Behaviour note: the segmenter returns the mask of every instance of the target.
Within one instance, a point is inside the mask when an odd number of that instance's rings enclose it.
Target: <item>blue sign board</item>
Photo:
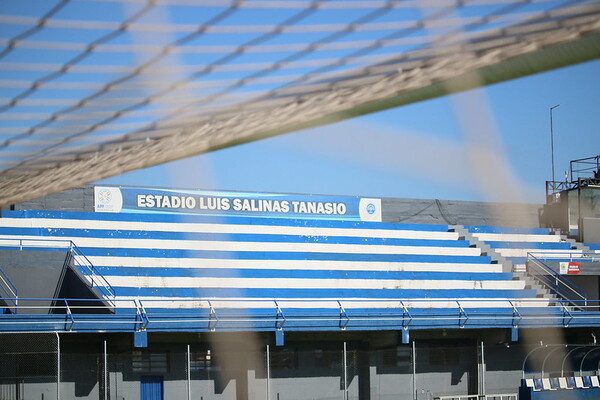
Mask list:
[[[247,216],[281,218],[333,219],[364,221],[381,221],[381,199],[338,196],[242,192],[128,187],[112,187],[96,186],[95,191],[95,212],[157,213],[185,213],[207,215],[236,216]]]

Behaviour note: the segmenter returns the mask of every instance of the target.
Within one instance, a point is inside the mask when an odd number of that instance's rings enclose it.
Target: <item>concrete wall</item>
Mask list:
[[[413,382],[412,375],[407,371],[404,373],[391,373],[385,374],[377,373],[377,366],[371,366],[371,400],[385,400],[408,399],[412,399]]]
[[[517,227],[539,227],[539,211],[543,205],[539,204],[527,204],[493,203],[446,200],[418,199],[406,199],[382,198],[383,218],[384,222],[420,223],[437,224],[483,225]]]
[[[247,352],[242,349],[241,342],[235,343],[241,335],[217,333],[199,335],[184,333],[150,334],[148,349],[132,349],[132,334],[61,334],[61,398],[95,400],[103,398],[104,387],[102,382],[104,369],[103,340],[108,342],[108,362],[110,398],[120,400],[140,399],[140,378],[144,375],[159,375],[164,377],[164,399],[187,399],[186,342],[190,341],[192,350],[221,347],[217,342],[223,339],[228,350],[235,349],[234,369],[220,367],[216,363],[211,370],[193,370],[191,374],[191,398],[206,400],[266,400],[267,376],[264,362],[267,343],[272,339],[272,333],[259,334],[254,343],[247,343]],[[333,334],[313,332],[289,335],[292,339],[282,347],[271,346],[271,356],[286,349],[296,353],[296,363],[289,368],[271,367],[270,400],[307,400],[320,399],[343,400],[344,396],[342,353],[344,339],[347,339],[347,388],[349,400],[413,400],[412,345],[388,344],[383,348],[378,347],[384,336],[389,336],[391,332],[354,332]],[[502,335],[497,332],[490,334],[483,332],[457,330],[446,335],[440,331],[425,333],[426,337],[416,339],[416,389],[418,400],[429,400],[434,396],[453,394],[467,394],[477,387],[477,336],[483,335],[485,341],[492,344],[486,345],[487,381],[487,393],[515,393],[520,382],[520,368],[525,351],[518,346],[507,348],[495,343]],[[56,399],[56,374],[48,376],[24,376],[26,399]],[[135,371],[133,354],[138,351],[150,355],[166,354],[168,361],[165,371]],[[6,353],[12,351],[6,345],[0,356],[3,361],[0,371],[0,378],[18,375]],[[329,352],[331,365],[316,361],[322,355],[321,350]],[[53,350],[49,343],[38,348],[46,351]],[[24,353],[32,362],[36,360],[33,353]],[[56,366],[53,361],[48,366],[51,373]]]
[[[67,258],[68,254],[67,250],[46,251],[30,250],[12,250],[0,249],[0,267],[9,278],[13,284],[17,289],[19,298],[28,298],[45,299],[27,303],[27,305],[38,307],[29,309],[28,312],[32,314],[49,314],[50,300],[57,294],[63,278],[66,267],[65,262]]]
[[[384,222],[398,222],[436,224],[487,225],[518,227],[539,227],[539,211],[543,206],[539,204],[490,203],[448,200],[421,199],[382,198],[383,217]],[[33,200],[13,205],[11,209],[18,210],[36,209],[41,210],[86,211],[94,211],[94,186],[88,185]]]
[[[574,284],[574,285],[586,293],[588,299],[593,300],[599,299],[600,297],[599,287],[600,287],[599,283],[600,277],[597,272],[593,276],[589,272],[587,273],[591,275],[563,275],[563,277]],[[582,267],[584,270],[588,267],[584,262]]]
[[[73,211],[81,211],[94,212],[94,187],[90,185],[80,187],[53,194],[40,198],[13,205],[9,208],[16,210],[50,210]]]
[[[549,227],[560,228],[564,234],[568,234],[580,241],[593,242],[594,235],[590,238],[586,238],[582,236],[585,228],[582,224],[584,219],[588,218],[592,219],[596,219],[600,218],[600,187],[594,186],[586,186],[580,188],[561,192],[557,195],[554,203],[544,206],[543,216],[541,219],[542,226]],[[589,226],[587,231],[597,232],[599,229]]]
[[[237,365],[234,371],[216,366],[210,370],[193,370],[191,374],[191,398],[206,400],[262,400],[266,399],[267,381],[264,361],[266,345],[272,337],[271,333],[262,334],[244,351],[230,339],[236,340],[236,336],[219,333],[200,335],[171,333],[158,336],[150,335],[148,349],[133,349],[131,334],[113,334],[104,336],[96,334],[61,334],[61,398],[95,400],[103,398],[104,387],[102,381],[104,367],[103,340],[107,340],[108,346],[109,391],[111,400],[140,399],[140,378],[144,375],[159,375],[164,377],[164,399],[187,399],[186,341],[192,341],[192,351],[216,344],[214,337],[223,338],[235,348]],[[295,334],[295,341],[289,341],[282,347],[271,346],[271,355],[292,348],[298,360],[291,368],[271,367],[270,400],[344,400],[344,393],[342,359],[343,339],[347,336],[347,388],[349,400],[413,400],[412,345],[395,344],[391,347],[378,348],[377,343],[391,332],[338,334],[337,340],[333,334],[308,333]],[[478,347],[476,337],[481,335],[490,343],[497,341],[502,335],[497,331],[489,335],[483,331],[456,331],[447,334],[430,332],[416,341],[416,391],[418,400],[430,400],[433,396],[472,393],[477,386]],[[520,369],[525,350],[519,346],[507,347],[494,343],[485,345],[487,393],[515,393],[520,383]],[[56,374],[48,377],[25,376],[26,399],[56,399]],[[135,371],[133,354],[140,350],[146,354],[166,354],[168,361],[167,369],[162,372]],[[319,348],[331,353],[333,364],[327,366],[317,361],[321,354]],[[396,360],[389,355],[400,355]],[[439,339],[430,339],[438,334]]]
[[[583,218],[582,223],[582,238],[581,242],[592,243],[600,243],[600,218],[596,218],[586,217],[588,218]]]
[[[515,385],[520,381],[521,377],[522,360],[524,356],[525,350],[521,347],[517,345],[508,343],[499,343],[494,342],[485,344],[484,342],[486,367],[485,382],[486,393],[499,393],[512,393],[516,392]]]

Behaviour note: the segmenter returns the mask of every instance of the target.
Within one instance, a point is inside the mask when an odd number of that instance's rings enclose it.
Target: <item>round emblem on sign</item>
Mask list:
[[[104,189],[100,191],[99,191],[97,197],[98,195],[98,201],[103,204],[107,204],[111,203],[112,199],[112,194],[110,190]]]
[[[373,214],[375,213],[376,209],[375,205],[373,203],[369,203],[368,205],[367,203],[366,209],[367,213],[372,215]]]

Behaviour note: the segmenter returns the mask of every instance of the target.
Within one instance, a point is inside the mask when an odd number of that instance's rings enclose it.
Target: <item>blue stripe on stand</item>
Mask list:
[[[0,235],[19,235],[62,238],[63,237],[82,237],[130,239],[186,240],[209,241],[256,242],[305,243],[348,244],[379,245],[410,246],[457,247],[469,247],[469,242],[464,240],[409,239],[364,237],[328,236],[300,235],[276,234],[240,234],[236,233],[230,234],[217,233],[148,231],[134,230],[79,229],[71,228],[24,228],[0,227]]]
[[[313,279],[343,279],[352,280],[356,279],[401,280],[456,280],[489,281],[512,280],[512,273],[493,273],[487,272],[475,273],[469,272],[387,271],[323,270],[281,269],[245,269],[213,268],[193,268],[145,267],[120,267],[94,266],[104,276],[175,277],[226,277],[249,278],[290,278]]]
[[[65,211],[42,211],[38,210],[8,211],[2,210],[2,218],[38,218],[116,221],[149,222],[194,223],[203,223],[237,225],[297,226],[304,227],[349,228],[360,229],[407,230],[426,231],[447,232],[449,229],[448,225],[420,224],[350,221],[302,219],[269,218],[238,216],[221,217],[181,214],[182,215],[157,214],[113,213],[75,212]]]
[[[486,241],[484,242],[493,248],[504,249],[548,249],[567,250],[571,250],[571,244],[567,242],[522,242],[500,241]]]
[[[468,225],[463,226],[468,230],[473,233],[486,233],[509,234],[525,234],[550,235],[550,228],[522,228],[506,227],[490,226]]]
[[[181,288],[169,288],[143,287],[139,288],[131,287],[116,287],[115,290],[118,296],[137,297],[153,297],[176,298],[180,297],[187,298],[234,298],[239,297],[257,299],[312,299],[316,301],[324,299],[408,299],[426,299],[497,298],[501,299],[508,298],[535,298],[536,290],[524,289],[519,290],[489,289],[430,289],[426,290],[418,289],[332,289],[256,288],[243,289],[233,288],[203,288],[199,287]]]
[[[404,262],[428,262],[451,263],[468,263],[487,264],[491,263],[491,258],[486,256],[443,255],[399,254],[342,253],[302,252],[288,252],[240,251],[185,250],[169,249],[152,249],[118,248],[78,247],[87,256],[139,257],[180,258],[223,259],[268,260],[324,260],[357,261]]]

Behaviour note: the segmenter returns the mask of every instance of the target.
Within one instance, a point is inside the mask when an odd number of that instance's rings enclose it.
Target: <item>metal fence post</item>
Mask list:
[[[348,400],[348,396],[347,371],[347,344],[344,340],[343,345],[343,381],[344,389],[343,393],[344,397],[343,398],[344,400]]]
[[[104,366],[103,370],[104,382],[104,400],[108,400],[108,378],[109,380],[108,373],[108,365],[107,346],[107,342],[108,341],[104,340],[103,355],[103,361]]]
[[[484,343],[482,340],[480,343],[481,354],[480,361],[481,364],[480,369],[480,375],[481,373],[480,380],[480,395],[481,393],[483,399],[487,398],[486,397],[486,383],[485,379],[486,369],[485,359],[484,348]]]
[[[60,384],[61,380],[60,375],[61,366],[60,349],[60,337],[57,331],[55,333],[57,340],[57,400],[60,400],[61,395],[60,390]]]
[[[191,368],[190,353],[190,346],[188,343],[187,347],[186,358],[187,378],[187,400],[191,400]]]
[[[270,348],[268,344],[267,343],[266,350],[266,369],[267,374],[266,391],[267,391],[266,396],[266,400],[270,400]]]
[[[417,400],[417,396],[416,377],[416,345],[414,340],[412,343],[412,365],[413,363],[412,373],[413,399],[413,400]]]

